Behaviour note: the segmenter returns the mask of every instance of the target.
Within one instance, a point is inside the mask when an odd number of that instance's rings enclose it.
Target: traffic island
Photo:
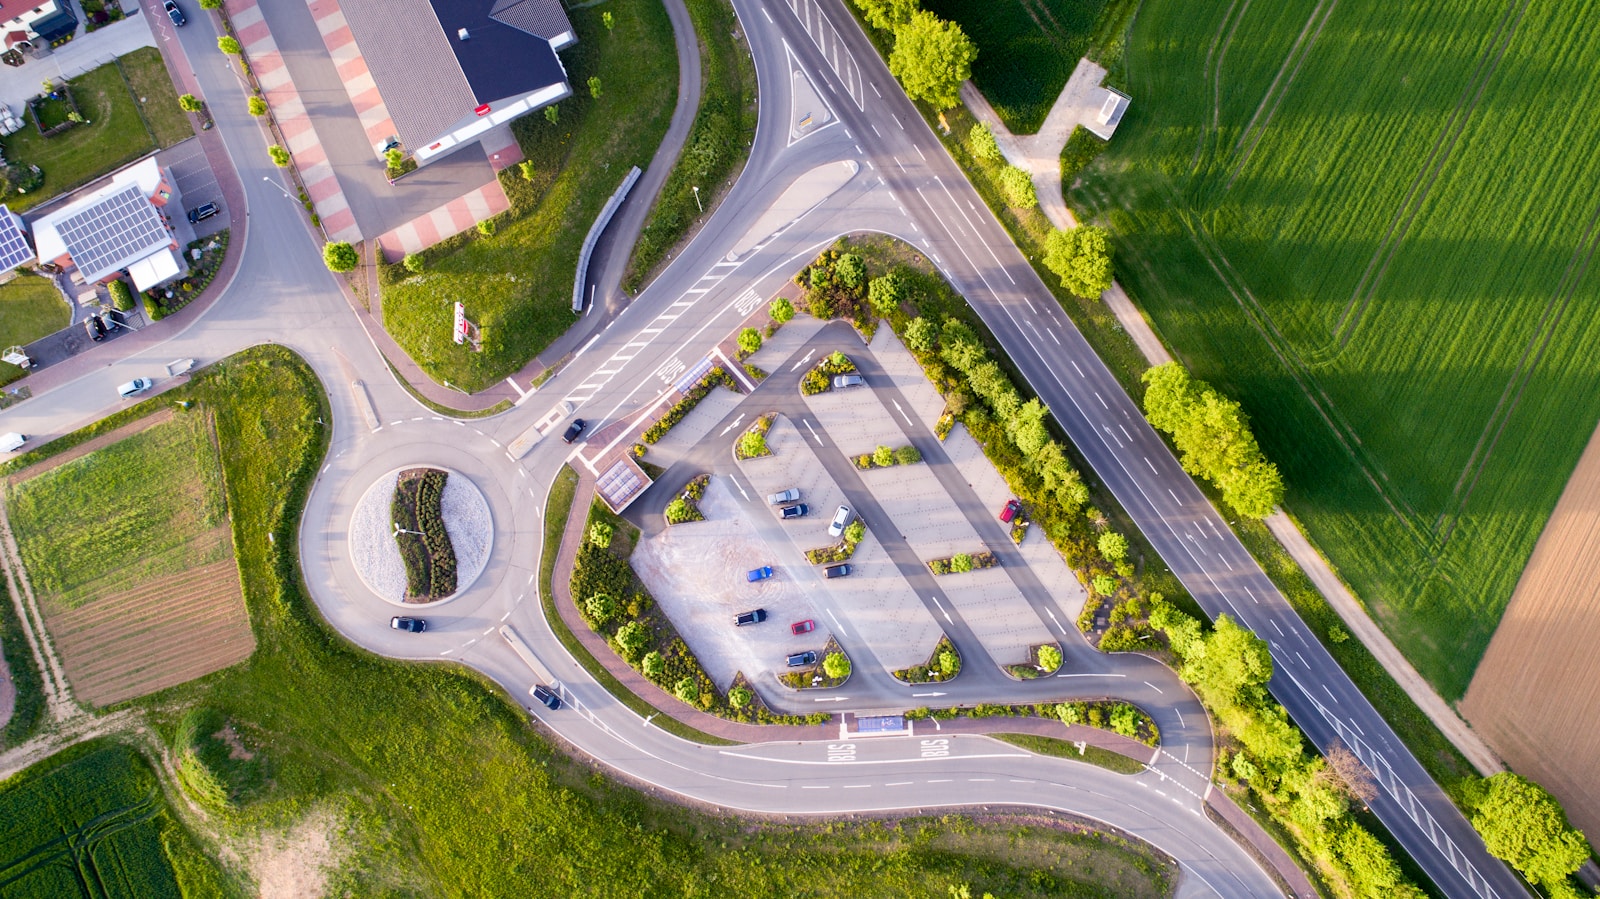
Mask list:
[[[811,652],[797,653],[792,658],[811,656],[814,660],[797,669],[779,674],[777,679],[785,686],[795,690],[820,690],[833,689],[843,686],[851,677],[853,664],[836,639],[830,638],[821,653]]]
[[[910,684],[943,683],[953,680],[959,675],[962,667],[962,659],[949,637],[945,635],[940,640],[926,663],[895,671],[893,676],[902,682]]]
[[[486,567],[493,538],[493,522],[487,502],[480,490],[465,476],[440,467],[407,466],[379,478],[364,493],[353,512],[348,533],[352,562],[364,585],[386,601],[406,605],[432,604],[454,598],[469,588]]]

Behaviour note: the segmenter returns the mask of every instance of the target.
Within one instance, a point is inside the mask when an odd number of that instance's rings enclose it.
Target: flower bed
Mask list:
[[[925,664],[895,671],[894,676],[902,682],[914,684],[947,682],[954,679],[960,673],[962,662],[961,657],[948,637],[943,635]]]
[[[772,453],[766,442],[766,436],[775,418],[775,413],[768,413],[757,419],[740,437],[734,448],[737,460],[744,460],[771,456]]]
[[[449,596],[455,592],[457,583],[456,555],[442,517],[441,501],[448,473],[437,469],[420,468],[401,471],[391,506],[392,520],[397,528],[395,538],[405,566],[407,578],[406,602],[425,602]]]
[[[862,454],[854,458],[855,466],[860,470],[868,470],[920,463],[922,459],[920,452],[910,444],[894,449],[881,445],[869,454]]]
[[[846,654],[834,638],[830,637],[823,650],[818,655],[818,663],[813,667],[788,671],[778,675],[779,681],[790,688],[798,690],[813,689],[831,689],[843,685],[850,677],[852,666]]]
[[[936,423],[934,431],[937,438],[942,444],[953,428],[955,423],[955,417],[951,412],[945,411],[939,418]]]
[[[928,564],[934,575],[943,575],[955,573],[962,573],[999,566],[998,558],[992,553],[980,552],[973,554],[960,553],[947,558],[931,560]]]
[[[804,553],[811,564],[828,564],[846,561],[852,557],[856,547],[865,536],[865,526],[861,520],[857,519],[846,528],[840,543],[830,546],[808,550]]]
[[[666,411],[658,421],[645,430],[640,439],[647,444],[654,444],[664,437],[670,430],[693,410],[715,387],[721,385],[737,392],[737,385],[721,366],[712,368],[680,401]]]
[[[47,138],[55,136],[73,127],[84,120],[69,86],[63,82],[46,93],[30,98],[27,104],[37,129],[41,135]]]
[[[184,258],[191,266],[189,275],[177,282],[145,291],[143,295],[146,314],[153,321],[157,321],[180,310],[203,294],[214,278],[225,256],[229,243],[229,231],[225,229],[209,237],[189,242]],[[192,254],[196,249],[202,252],[197,261]]]
[[[675,499],[666,507],[665,514],[667,525],[672,525],[706,520],[697,503],[703,498],[705,489],[709,481],[709,475],[700,475],[690,481]]]
[[[816,395],[832,389],[832,376],[856,372],[856,367],[852,361],[841,352],[836,351],[823,359],[803,376],[800,386],[803,395]]]
[[[903,714],[907,720],[951,720],[958,717],[979,718],[1004,717],[1033,717],[1059,720],[1067,726],[1083,725],[1117,733],[1152,747],[1160,744],[1159,730],[1148,714],[1132,704],[1110,700],[1091,701],[1019,706],[982,704],[972,707],[933,709],[926,707],[906,710]]]
[[[1052,675],[1061,667],[1062,657],[1059,644],[1053,643],[1033,645],[1029,650],[1029,662],[1024,664],[1005,666],[1004,670],[1011,676],[1021,681]]]

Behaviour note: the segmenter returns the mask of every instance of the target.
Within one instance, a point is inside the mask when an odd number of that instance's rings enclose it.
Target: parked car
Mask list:
[[[852,511],[846,505],[841,505],[838,509],[829,526],[828,531],[829,536],[837,538],[842,536],[844,530],[850,523],[853,517]]]
[[[219,209],[215,203],[206,203],[188,212],[188,220],[192,225],[210,218],[218,214]]]
[[[415,633],[422,633],[428,628],[425,619],[403,616],[396,616],[391,618],[391,628],[398,630]]]
[[[816,664],[818,654],[814,651],[805,651],[800,653],[791,654],[787,656],[787,666],[791,668],[803,667]]]
[[[836,389],[842,389],[857,386],[861,386],[865,384],[864,378],[859,374],[852,373],[834,376],[833,385]]]
[[[92,341],[98,342],[103,340],[107,333],[107,329],[101,317],[97,314],[91,314],[84,321],[84,327],[87,334]]]
[[[747,572],[747,582],[756,582],[770,578],[773,574],[773,570],[771,566],[764,566],[759,568],[753,569]]]
[[[801,494],[798,488],[790,488],[781,492],[772,494],[768,496],[767,500],[770,505],[781,505],[799,500]]]
[[[1021,510],[1021,504],[1017,499],[1013,498],[1006,503],[999,515],[999,521],[1010,524]]]
[[[846,563],[840,563],[835,565],[827,566],[824,570],[825,579],[834,579],[848,576],[851,572],[851,566]]]
[[[183,27],[186,23],[186,17],[174,0],[164,0],[163,7],[175,27]]]
[[[582,434],[586,427],[586,422],[582,419],[576,419],[569,426],[564,433],[562,438],[565,443],[571,444]]]
[[[814,620],[808,619],[802,621],[796,622],[791,625],[791,632],[795,635],[800,635],[812,632],[816,626]]]
[[[562,699],[554,690],[547,686],[540,684],[534,687],[532,691],[534,698],[551,710],[559,710],[562,706]]]
[[[786,520],[790,519],[803,517],[807,515],[809,510],[807,505],[803,503],[784,507],[780,511],[781,518]]]
[[[735,616],[734,622],[736,626],[742,626],[756,624],[763,622],[767,619],[768,615],[765,609],[756,609],[740,613]]]
[[[119,396],[124,399],[143,392],[149,389],[153,386],[153,381],[148,378],[136,378],[131,381],[119,385],[118,390]]]

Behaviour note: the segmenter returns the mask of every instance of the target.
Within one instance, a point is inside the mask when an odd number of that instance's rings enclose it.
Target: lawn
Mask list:
[[[384,267],[381,280],[385,327],[431,377],[471,391],[480,390],[521,368],[573,324],[571,298],[579,248],[602,207],[633,165],[646,166],[665,133],[676,97],[676,59],[671,29],[663,7],[653,0],[615,0],[604,7],[614,19],[613,31],[601,25],[601,8],[573,8],[570,15],[580,41],[562,55],[575,95],[559,104],[559,120],[554,125],[538,112],[513,124],[525,156],[534,163],[534,179],[525,181],[514,168],[501,175],[513,207],[492,238],[468,232],[424,252],[426,271],[416,275],[397,265]],[[468,316],[482,328],[483,352],[452,342],[453,301],[464,301]],[[602,79],[601,98],[592,99],[586,84],[590,75]]]
[[[991,0],[977,4],[968,0],[925,0],[921,6],[959,24],[980,50],[971,72],[973,81],[1012,133],[1031,134],[1038,130],[1080,58],[1089,52],[1097,21],[1108,0]]]
[[[1600,38],[1574,6],[1535,6],[1518,15],[1461,0],[1424,11],[1364,0],[1249,5],[1150,0],[1141,9],[1126,53],[1134,106],[1110,149],[1069,199],[1114,227],[1124,283],[1186,363],[1245,403],[1264,448],[1287,475],[1290,507],[1421,672],[1449,698],[1460,697],[1563,486],[1600,414],[1600,321],[1587,313],[1600,297],[1593,268],[1600,158],[1587,138],[1600,124],[1600,83],[1570,76],[1600,59]]]
[[[8,515],[28,574],[47,611],[71,610],[108,593],[130,590],[142,583],[227,559],[229,551],[220,465],[204,411],[178,411],[173,418],[7,488]]]
[[[219,779],[233,810],[210,819],[223,841],[240,846],[258,825],[278,829],[320,808],[338,819],[334,842],[351,853],[328,876],[327,895],[459,894],[520,896],[532,882],[549,895],[944,895],[953,883],[1009,897],[1167,895],[1172,867],[1138,843],[991,815],[982,824],[963,816],[820,825],[752,824],[670,805],[617,783],[562,754],[528,725],[526,712],[464,668],[396,663],[354,649],[327,629],[303,593],[293,549],[307,489],[327,450],[326,407],[320,383],[296,357],[280,347],[260,347],[224,361],[161,399],[189,399],[214,409],[241,572],[261,647],[248,662],[138,703],[156,714],[158,733],[172,740],[185,707],[202,709],[202,736],[227,724],[253,759],[230,764],[207,737],[199,754]]]
[[[16,277],[0,286],[0,344],[0,348],[16,345],[24,345],[66,327],[70,321],[69,311],[61,294],[47,278],[29,273],[19,273]]]
[[[1,140],[6,161],[14,165],[38,165],[44,173],[44,186],[30,194],[9,196],[5,202],[14,211],[25,210],[110,172],[156,148],[168,146],[192,134],[191,130],[177,128],[173,114],[183,116],[176,104],[176,96],[157,50],[144,48],[123,58],[131,79],[138,85],[139,95],[148,99],[145,108],[151,123],[147,126],[135,97],[116,62],[106,64],[70,80],[73,96],[86,122],[48,139],[40,135],[30,121],[19,131]]]
[[[152,767],[135,749],[117,742],[96,741],[79,745],[20,773],[0,788],[0,893],[18,899],[159,899],[216,894],[223,886],[219,873],[169,811]]]
[[[147,47],[138,49],[119,58],[123,76],[135,99],[141,101],[141,109],[149,130],[158,146],[164,148],[172,146],[195,135],[190,115],[179,107],[176,90],[160,53],[154,48]]]

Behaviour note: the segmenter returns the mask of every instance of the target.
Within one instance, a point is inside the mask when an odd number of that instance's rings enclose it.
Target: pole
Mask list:
[[[702,215],[703,213],[703,206],[701,203],[698,192],[698,186],[691,186],[697,203],[697,207]]]

